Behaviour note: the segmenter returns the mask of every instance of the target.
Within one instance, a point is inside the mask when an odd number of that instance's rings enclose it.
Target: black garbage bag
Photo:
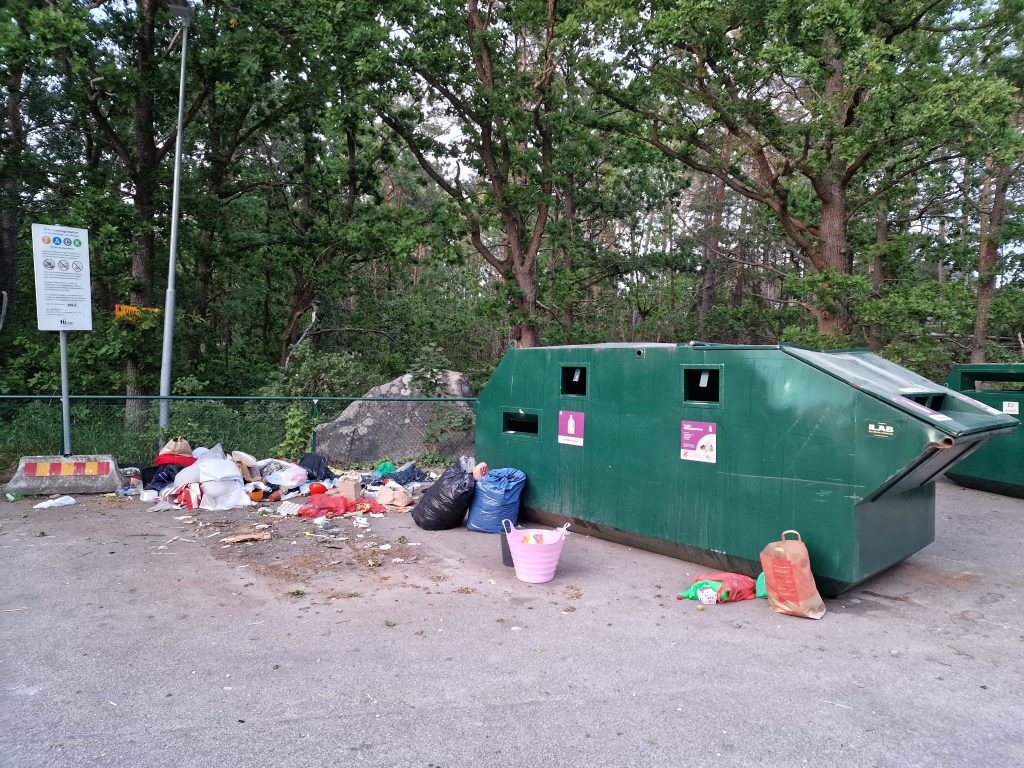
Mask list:
[[[330,471],[325,457],[317,453],[304,453],[298,462],[298,465],[305,469],[308,475],[311,480],[322,481],[329,479],[334,479],[338,476]]]
[[[383,479],[392,480],[401,485],[407,485],[414,482],[422,482],[429,479],[427,474],[417,468],[413,464],[406,468],[402,468],[392,473],[383,476]]]
[[[170,464],[164,464],[156,467],[156,471],[144,486],[145,490],[154,490],[160,493],[175,480],[176,476],[180,470],[184,469],[184,465]],[[143,476],[144,481],[148,473],[144,471]]]
[[[445,530],[455,528],[461,525],[474,494],[475,482],[472,475],[473,461],[471,457],[462,457],[459,463],[446,469],[435,483],[424,491],[419,501],[411,511],[414,522],[420,527],[426,530]]]

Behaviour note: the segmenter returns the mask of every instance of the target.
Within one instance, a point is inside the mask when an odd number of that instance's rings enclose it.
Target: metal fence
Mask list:
[[[77,454],[112,454],[122,464],[151,464],[165,437],[182,435],[194,446],[212,446],[219,443],[227,450],[242,450],[259,458],[286,455],[296,459],[302,451],[317,450],[316,426],[336,419],[350,404],[359,403],[360,423],[353,428],[361,439],[383,428],[399,436],[406,455],[378,457],[394,460],[451,457],[449,434],[473,427],[473,398],[450,397],[331,397],[171,396],[169,428],[162,435],[158,425],[159,396],[71,396],[71,450]],[[0,472],[24,455],[59,455],[63,449],[61,397],[41,395],[0,395]],[[375,459],[368,454],[351,463],[370,463]],[[408,418],[408,409],[414,409],[416,418]]]

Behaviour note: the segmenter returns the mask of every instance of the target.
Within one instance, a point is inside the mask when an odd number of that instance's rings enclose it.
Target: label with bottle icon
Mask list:
[[[558,434],[557,443],[578,446],[582,446],[584,442],[584,413],[575,411],[559,411]]]
[[[716,423],[710,422],[689,421],[683,420],[681,424],[681,452],[680,456],[681,460],[708,463],[716,463],[717,455],[717,430]]]

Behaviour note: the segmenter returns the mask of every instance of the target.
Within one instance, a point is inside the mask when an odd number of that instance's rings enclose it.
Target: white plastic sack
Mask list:
[[[288,489],[295,488],[305,483],[308,479],[308,475],[305,469],[296,465],[289,465],[283,469],[274,472],[264,478],[266,483]]]
[[[205,482],[214,480],[237,479],[238,483],[242,485],[242,476],[236,464],[232,460],[209,458],[204,458],[179,471],[173,482],[174,487],[179,487],[194,482]]]
[[[174,489],[194,483],[198,483],[201,490],[199,508],[214,511],[222,511],[239,507],[251,506],[253,503],[245,491],[242,477],[238,467],[231,459],[205,458],[181,470],[175,478],[173,485]]]
[[[211,449],[200,448],[193,451],[193,455],[198,461],[223,460],[227,458],[223,449],[222,445],[218,443]],[[200,452],[198,456],[196,452]]]
[[[72,505],[76,504],[76,501],[73,497],[65,495],[58,498],[48,500],[34,505],[33,508],[38,509],[42,509],[53,508]]]
[[[244,489],[241,477],[205,481],[201,483],[202,495],[200,508],[215,511],[222,511],[240,507],[251,506],[253,503]]]
[[[241,462],[247,466],[255,468],[258,464],[257,459],[250,454],[236,450],[231,453],[230,457],[237,462]]]

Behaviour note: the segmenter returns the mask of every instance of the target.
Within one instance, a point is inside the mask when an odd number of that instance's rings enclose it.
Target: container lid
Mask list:
[[[863,350],[819,351],[785,345],[781,348],[787,353],[836,378],[932,425],[950,436],[957,437],[973,433],[1014,428],[1019,423],[1013,417],[946,387],[937,384],[872,352]]]

